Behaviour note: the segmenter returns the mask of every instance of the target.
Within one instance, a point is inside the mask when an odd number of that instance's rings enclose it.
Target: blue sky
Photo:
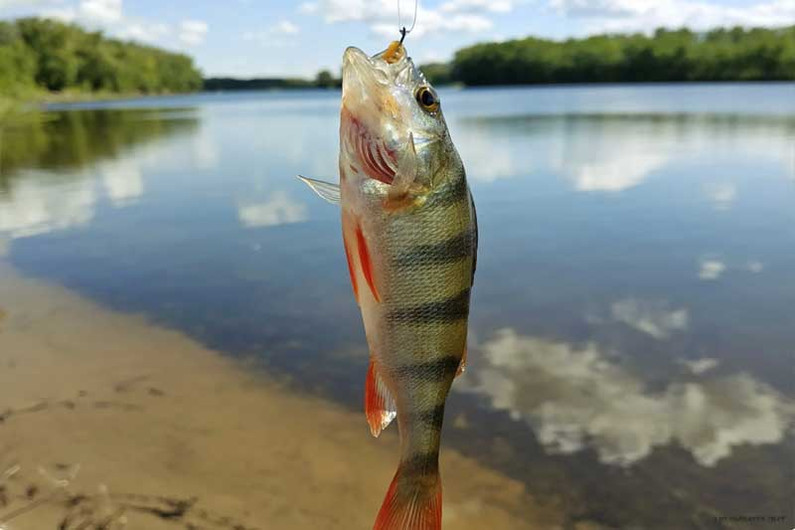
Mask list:
[[[101,29],[107,33],[189,53],[207,75],[255,76],[311,76],[324,67],[338,71],[341,54],[346,46],[355,45],[374,53],[397,36],[397,0],[57,0],[0,0],[0,18],[34,15],[54,17]],[[778,26],[795,24],[795,0],[420,0],[417,27],[406,43],[409,51],[419,62],[448,59],[457,48],[476,42],[534,35],[558,39],[606,31],[650,31],[658,26],[703,29],[724,25]],[[411,18],[415,0],[402,0],[404,18]]]

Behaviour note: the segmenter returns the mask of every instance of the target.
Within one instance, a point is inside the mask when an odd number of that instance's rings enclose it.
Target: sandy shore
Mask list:
[[[157,529],[187,528],[330,529],[369,529],[396,467],[397,438],[393,429],[377,440],[370,437],[364,417],[319,399],[293,393],[277,382],[255,374],[179,333],[154,326],[141,317],[113,313],[62,288],[25,278],[0,262],[0,526],[3,530],[100,528]],[[446,448],[441,459],[445,491],[444,518],[447,529],[560,529],[559,511],[553,506],[541,506],[528,495],[523,486]]]

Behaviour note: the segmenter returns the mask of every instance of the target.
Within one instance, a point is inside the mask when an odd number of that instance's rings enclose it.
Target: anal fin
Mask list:
[[[455,375],[455,377],[458,377],[466,371],[467,363],[467,357],[468,349],[465,345],[461,360]]]
[[[365,390],[365,411],[368,423],[370,427],[371,433],[374,437],[378,437],[382,431],[387,427],[396,416],[396,407],[394,399],[377,370],[376,366],[372,357],[371,357],[366,379]]]

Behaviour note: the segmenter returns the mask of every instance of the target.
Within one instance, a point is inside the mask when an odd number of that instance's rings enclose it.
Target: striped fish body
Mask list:
[[[361,310],[371,357],[366,383],[365,408],[372,433],[377,436],[396,416],[401,440],[400,465],[376,521],[375,530],[441,529],[441,485],[438,462],[445,401],[455,377],[464,367],[470,296],[475,265],[477,237],[475,211],[462,164],[439,111],[435,91],[428,97],[426,81],[405,56],[389,62],[391,50],[369,59],[357,50],[346,52],[341,120],[340,183],[343,237],[353,290]],[[389,83],[370,85],[359,77],[369,75],[360,71],[371,66],[380,67],[404,82],[396,89]],[[386,114],[386,119],[379,119],[378,113]]]
[[[383,195],[377,186],[342,185],[343,235],[355,293],[361,309],[368,343],[376,372],[395,399],[399,426],[404,443],[404,457],[416,457],[427,452],[433,460],[438,452],[438,438],[445,398],[464,357],[476,242],[474,210],[463,170],[460,165],[445,176],[447,183],[426,197],[421,205],[405,211],[389,212],[382,208]]]

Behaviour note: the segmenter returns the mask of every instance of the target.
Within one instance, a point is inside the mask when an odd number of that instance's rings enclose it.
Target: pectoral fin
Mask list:
[[[334,204],[339,204],[341,199],[340,194],[340,189],[339,185],[298,175],[298,178],[307,185],[319,196],[328,202]]]
[[[365,410],[367,419],[371,432],[374,437],[378,437],[382,431],[387,427],[396,416],[396,407],[394,399],[378,372],[372,357],[371,357],[365,385]]]

